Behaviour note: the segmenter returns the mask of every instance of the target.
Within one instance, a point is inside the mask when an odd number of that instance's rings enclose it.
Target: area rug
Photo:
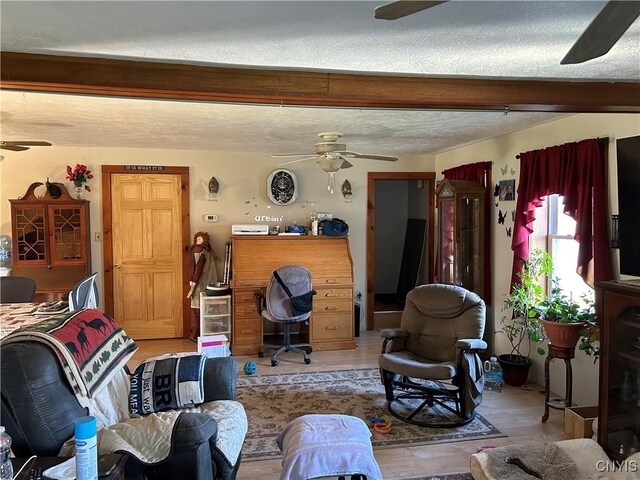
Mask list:
[[[473,480],[472,475],[468,472],[463,472],[459,473],[452,473],[446,474],[416,477],[396,479],[393,480]]]
[[[479,413],[474,420],[466,425],[453,428],[426,428],[405,423],[390,416],[386,408],[384,390],[378,369],[360,369],[323,372],[290,373],[254,376],[239,376],[236,399],[244,405],[248,418],[249,428],[243,449],[243,461],[259,460],[279,457],[280,453],[275,442],[277,436],[285,425],[297,417],[307,414],[343,414],[359,417],[371,426],[371,418],[390,417],[393,429],[387,434],[373,432],[372,441],[374,449],[453,442],[484,438],[492,438],[505,436]],[[433,419],[446,418],[444,414],[434,410]]]

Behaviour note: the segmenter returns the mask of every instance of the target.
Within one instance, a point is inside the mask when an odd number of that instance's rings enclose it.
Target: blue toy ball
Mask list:
[[[257,370],[256,363],[253,361],[249,361],[244,364],[244,368],[243,369],[245,374],[248,375],[252,375],[256,373],[256,368]]]

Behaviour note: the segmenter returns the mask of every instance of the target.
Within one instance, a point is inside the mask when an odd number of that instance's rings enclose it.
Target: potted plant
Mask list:
[[[537,344],[536,351],[543,356],[546,352],[541,343],[548,337],[551,344],[557,346],[574,347],[580,339],[579,349],[597,359],[599,355],[599,347],[595,345],[597,328],[594,304],[588,297],[583,296],[580,303],[574,301],[563,294],[555,279],[549,297],[545,292],[543,281],[553,273],[553,263],[549,254],[541,249],[535,249],[530,254],[529,259],[524,262],[523,271],[518,274],[522,284],[514,284],[510,293],[504,303],[503,310],[513,309],[511,320],[503,316],[501,333],[507,337],[512,347],[510,354],[499,355],[498,359],[503,370],[505,383],[514,386],[520,386],[526,382],[531,361],[529,357],[532,344]]]
[[[532,343],[539,344],[545,339],[544,333],[536,309],[547,298],[541,281],[553,272],[552,260],[546,251],[539,249],[534,249],[530,254],[529,259],[524,262],[523,271],[518,273],[521,283],[513,285],[510,293],[504,303],[503,310],[512,310],[512,318],[502,317],[502,328],[497,332],[505,335],[511,346],[511,353],[499,355],[498,360],[503,370],[504,382],[513,386],[521,386],[527,381],[529,369],[532,363],[529,357]],[[546,353],[539,345],[536,350],[541,354]]]
[[[541,303],[536,309],[550,344],[558,347],[573,348],[580,339],[579,349],[589,355],[593,354],[596,360],[599,355],[599,347],[595,346],[597,326],[594,303],[587,295],[583,295],[579,303],[563,294],[557,283],[557,279],[553,279],[553,285],[550,296]]]

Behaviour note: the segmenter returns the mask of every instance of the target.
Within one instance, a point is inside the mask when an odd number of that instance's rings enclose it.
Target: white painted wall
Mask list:
[[[190,167],[190,181],[191,235],[201,229],[210,233],[213,245],[219,255],[224,254],[224,244],[229,238],[232,223],[253,223],[255,214],[284,215],[286,224],[306,222],[307,211],[304,207],[306,201],[315,201],[317,211],[327,211],[346,221],[350,227],[349,236],[355,271],[356,290],[366,293],[366,237],[367,171],[434,171],[435,156],[403,156],[396,162],[381,162],[370,160],[353,160],[354,167],[336,174],[337,187],[348,177],[353,189],[353,203],[345,203],[339,188],[331,195],[327,190],[327,176],[314,161],[298,163],[292,168],[299,180],[300,193],[296,202],[288,206],[277,206],[270,203],[266,195],[266,177],[281,161],[266,154],[211,151],[107,148],[64,148],[63,147],[34,148],[21,152],[3,151],[4,160],[0,164],[0,234],[11,234],[10,204],[8,200],[22,196],[32,182],[45,182],[48,176],[52,182],[63,182],[73,195],[73,185],[65,180],[66,165],[85,164],[92,170],[95,176],[89,184],[93,191],[84,195],[90,201],[92,264],[93,270],[99,272],[98,283],[102,294],[103,243],[93,241],[95,232],[102,232],[102,199],[100,165],[158,165]],[[207,202],[207,184],[212,175],[221,183],[217,202]],[[202,218],[206,212],[219,215],[219,221],[213,224],[204,222]]]
[[[579,140],[598,137],[610,137],[609,160],[610,210],[617,213],[617,192],[615,162],[615,140],[640,134],[640,114],[578,114],[531,128],[436,155],[436,171],[440,177],[441,171],[454,166],[483,161],[493,161],[493,184],[503,179],[519,178],[519,165],[516,157],[518,153]],[[506,237],[505,227],[512,227],[511,212],[515,207],[515,202],[500,202],[498,208],[493,206],[492,225],[494,236],[492,267],[493,271],[493,308],[490,319],[499,327],[499,320],[502,315],[501,307],[509,289],[512,264],[511,238]],[[597,405],[598,379],[598,364],[594,364],[592,358],[577,351],[573,364],[573,400],[579,405]],[[557,360],[551,364],[551,391],[564,395],[564,366]],[[534,353],[531,358],[535,362],[530,377],[538,383],[543,383],[544,358]],[[495,339],[496,353],[508,353],[508,342],[498,334]],[[504,225],[497,225],[497,209],[509,212]]]

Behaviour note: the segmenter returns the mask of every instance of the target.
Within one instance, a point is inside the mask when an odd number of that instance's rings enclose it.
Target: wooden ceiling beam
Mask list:
[[[498,110],[544,112],[611,112],[640,113],[640,82],[588,82],[453,78],[363,74],[225,67],[112,59],[1,52],[0,58],[0,89],[199,101],[340,107],[465,110]]]

